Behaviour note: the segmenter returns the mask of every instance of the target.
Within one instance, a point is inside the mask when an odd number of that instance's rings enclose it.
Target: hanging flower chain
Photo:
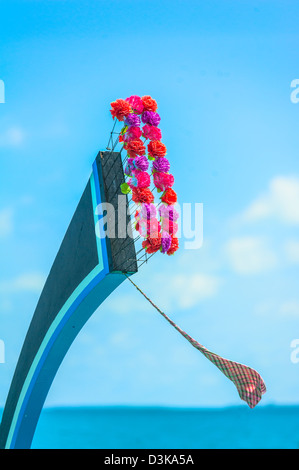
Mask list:
[[[135,228],[144,239],[142,245],[148,254],[160,251],[172,256],[179,247],[177,235],[178,227],[177,222],[179,215],[174,206],[177,201],[177,196],[172,187],[174,183],[174,178],[170,171],[170,164],[166,156],[167,150],[165,145],[161,142],[162,134],[159,125],[161,119],[157,111],[157,102],[149,96],[141,97],[134,95],[124,100],[120,98],[111,103],[111,114],[113,118],[125,122],[118,140],[122,142],[127,153],[127,163],[124,171],[129,181],[121,185],[121,189],[124,194],[132,193],[132,199],[137,205],[135,216]],[[150,188],[151,176],[158,193],[162,193],[160,197],[161,202],[157,210],[154,204],[154,196]],[[151,173],[148,172],[151,161]],[[145,143],[148,139],[147,149]],[[143,143],[141,136],[145,139]]]

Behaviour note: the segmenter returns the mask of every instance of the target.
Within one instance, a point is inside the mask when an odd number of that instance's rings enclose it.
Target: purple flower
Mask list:
[[[125,166],[124,173],[129,176],[133,175],[132,174],[131,172],[132,168],[127,162],[127,165]]]
[[[137,156],[134,161],[134,164],[136,168],[141,170],[142,171],[147,171],[148,169],[149,163],[147,158],[144,154],[143,156]]]
[[[126,125],[131,126],[138,127],[140,124],[140,118],[137,114],[131,113],[126,117],[126,118],[124,122]]]
[[[168,218],[170,220],[174,222],[179,218],[179,214],[176,209],[172,206],[171,205],[169,206],[161,205],[158,210],[159,210],[160,217],[164,218]]]
[[[153,163],[153,167],[157,172],[161,172],[168,173],[170,169],[170,164],[168,160],[164,157],[157,157]]]
[[[165,231],[162,232],[161,245],[162,249],[162,253],[166,253],[169,249],[171,245],[171,236]]]
[[[134,168],[134,159],[132,158],[128,158],[127,164],[126,164],[125,168],[124,173],[129,176],[132,176],[132,171]]]
[[[145,219],[149,220],[152,218],[156,217],[156,208],[154,204],[148,203],[142,203],[141,205],[141,209],[140,213],[142,218]]]
[[[142,122],[146,124],[147,124],[158,127],[157,126],[159,125],[161,119],[158,113],[151,111],[145,111],[142,115]]]

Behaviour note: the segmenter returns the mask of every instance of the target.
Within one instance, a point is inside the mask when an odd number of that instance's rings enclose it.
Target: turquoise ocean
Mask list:
[[[299,449],[299,406],[278,406],[266,405],[259,406],[252,410],[245,406],[221,408],[182,408],[111,406],[107,407],[68,407],[46,408],[42,411],[33,442],[32,448],[37,449]]]

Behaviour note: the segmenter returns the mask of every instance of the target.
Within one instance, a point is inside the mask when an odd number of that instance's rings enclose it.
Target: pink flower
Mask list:
[[[162,136],[161,130],[157,127],[149,125],[148,126],[147,124],[143,126],[142,131],[143,136],[147,139],[152,140],[161,140]]]
[[[155,237],[159,236],[159,231],[160,233],[161,228],[160,224],[156,218],[151,218],[150,220],[142,219],[138,220],[136,225],[135,227],[141,236],[145,237],[149,236],[151,237]]]
[[[131,189],[136,188],[141,189],[148,188],[150,185],[150,175],[146,172],[137,170],[132,168],[131,173],[132,171],[132,176],[128,182],[128,186],[129,185]]]
[[[178,212],[173,205],[165,206],[163,203],[161,206],[160,204],[158,211],[160,215],[161,218],[167,218],[175,222],[177,221],[179,217],[179,213]]]
[[[155,187],[160,190],[163,191],[167,190],[167,189],[172,187],[174,183],[174,179],[173,175],[166,173],[159,172],[155,172],[153,176],[154,180]]]
[[[133,126],[129,127],[123,136],[123,141],[125,142],[129,142],[133,140],[136,140],[140,138],[142,134],[141,129],[138,127]]]
[[[148,188],[150,185],[150,175],[147,173],[148,172],[135,170],[133,172],[137,180],[137,187],[140,188]]]
[[[161,225],[160,224],[156,218],[151,218],[147,223],[147,235],[150,237],[158,237],[161,229]]]
[[[136,114],[141,114],[144,110],[144,106],[143,102],[140,97],[136,95],[132,95],[132,96],[128,98],[127,97],[125,101],[127,101],[131,106],[131,107]]]
[[[135,226],[135,228],[139,233],[141,236],[145,238],[147,235],[147,221],[143,219],[140,219]]]
[[[177,233],[178,229],[178,224],[166,218],[165,218],[163,219],[162,220],[162,230],[164,230],[170,234],[170,235],[174,235]]]

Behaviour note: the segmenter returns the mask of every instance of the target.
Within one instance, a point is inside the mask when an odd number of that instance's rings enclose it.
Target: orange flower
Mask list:
[[[141,139],[137,139],[129,142],[124,145],[124,148],[127,150],[128,154],[134,158],[137,155],[141,156],[145,154],[145,147]]]
[[[156,111],[158,107],[157,103],[151,96],[147,95],[146,95],[141,98],[141,99],[143,103],[144,107],[144,111],[151,111],[156,112]]]
[[[137,188],[133,187],[132,190],[132,200],[136,203],[151,203],[154,201],[154,197],[152,193],[149,188]]]
[[[163,157],[166,155],[166,151],[167,151],[166,147],[161,141],[157,140],[152,140],[148,145],[148,149],[149,155],[156,158],[157,157]]]
[[[167,255],[171,255],[175,253],[178,249],[179,247],[179,243],[178,238],[174,237],[173,237],[171,241],[171,245],[168,251],[167,250]]]
[[[113,118],[117,118],[119,121],[123,121],[125,117],[129,115],[132,109],[131,110],[131,105],[126,101],[122,99],[117,99],[117,100],[111,103],[111,105],[112,109],[110,111]]]
[[[162,197],[161,196],[161,201],[169,205],[175,204],[177,201],[177,195],[175,191],[171,188],[168,188],[164,193]]]
[[[149,254],[157,252],[160,249],[161,245],[161,235],[157,236],[159,237],[153,238],[149,237],[145,240],[142,242],[142,246],[146,251]]]

